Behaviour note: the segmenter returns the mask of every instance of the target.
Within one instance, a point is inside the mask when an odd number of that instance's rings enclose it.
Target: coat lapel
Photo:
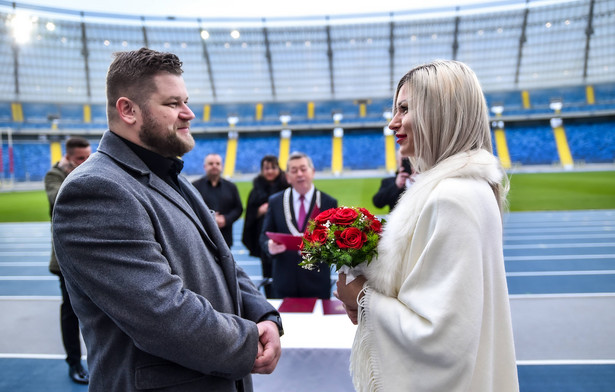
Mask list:
[[[147,186],[155,191],[168,200],[191,219],[203,239],[223,271],[235,309],[235,314],[241,315],[239,303],[240,298],[234,259],[220,232],[212,215],[196,189],[182,176],[177,176],[183,190],[190,193],[190,197],[197,201],[201,207],[198,215],[184,198],[175,190],[160,178],[151,172],[145,164],[118,136],[108,130],[103,136],[99,145],[98,151],[107,155],[124,166],[131,169],[136,174],[147,178]]]

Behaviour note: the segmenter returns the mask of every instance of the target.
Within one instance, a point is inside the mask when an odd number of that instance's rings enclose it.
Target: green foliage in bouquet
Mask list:
[[[304,233],[300,249],[303,260],[299,265],[307,269],[317,269],[320,262],[335,266],[337,272],[342,266],[355,267],[364,262],[369,263],[377,253],[377,245],[381,235],[383,221],[379,220],[365,208],[349,207],[339,207],[324,211],[310,221]]]

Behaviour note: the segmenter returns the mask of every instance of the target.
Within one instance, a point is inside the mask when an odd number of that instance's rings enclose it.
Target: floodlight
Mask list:
[[[555,129],[556,128],[561,127],[563,123],[562,119],[558,117],[550,119],[550,123],[551,127]]]
[[[19,13],[14,14],[9,23],[11,24],[14,39],[16,43],[20,44],[24,44],[30,41],[32,29],[33,29],[33,23],[29,15],[21,12],[17,12]]]
[[[239,119],[237,116],[229,116],[227,119],[228,122],[231,127],[236,125]]]
[[[288,124],[291,120],[291,116],[287,114],[283,114],[279,116],[279,118],[280,122],[284,124]]]
[[[554,110],[555,112],[559,112],[562,108],[563,107],[563,103],[562,100],[558,99],[554,100],[552,100],[549,105],[550,109]]]
[[[503,105],[495,105],[491,107],[491,111],[495,114],[497,115],[501,115],[503,113],[504,109]]]

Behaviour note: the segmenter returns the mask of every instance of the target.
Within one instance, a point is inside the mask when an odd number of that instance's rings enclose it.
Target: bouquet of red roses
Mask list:
[[[341,207],[325,210],[309,222],[304,234],[300,248],[303,260],[300,264],[303,268],[310,269],[318,268],[318,263],[323,262],[335,267],[338,272],[343,266],[345,271],[355,267],[364,262],[368,264],[377,253],[377,244],[380,238],[383,223],[365,208],[347,207]]]

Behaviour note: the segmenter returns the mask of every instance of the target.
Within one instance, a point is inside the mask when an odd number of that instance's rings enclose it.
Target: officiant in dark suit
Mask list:
[[[337,200],[323,192],[314,188],[313,181],[315,171],[313,163],[310,157],[303,153],[295,152],[290,155],[286,170],[286,175],[290,187],[269,197],[269,207],[265,217],[261,233],[260,242],[262,249],[272,255],[273,263],[273,271],[272,294],[274,298],[299,297],[315,297],[323,299],[330,298],[331,283],[330,276],[330,269],[326,264],[322,264],[320,270],[307,270],[298,265],[302,261],[298,249],[287,249],[284,244],[275,242],[267,237],[266,232],[272,232],[290,234],[298,236],[302,234],[306,227],[308,221],[319,213],[328,209],[337,207]]]

